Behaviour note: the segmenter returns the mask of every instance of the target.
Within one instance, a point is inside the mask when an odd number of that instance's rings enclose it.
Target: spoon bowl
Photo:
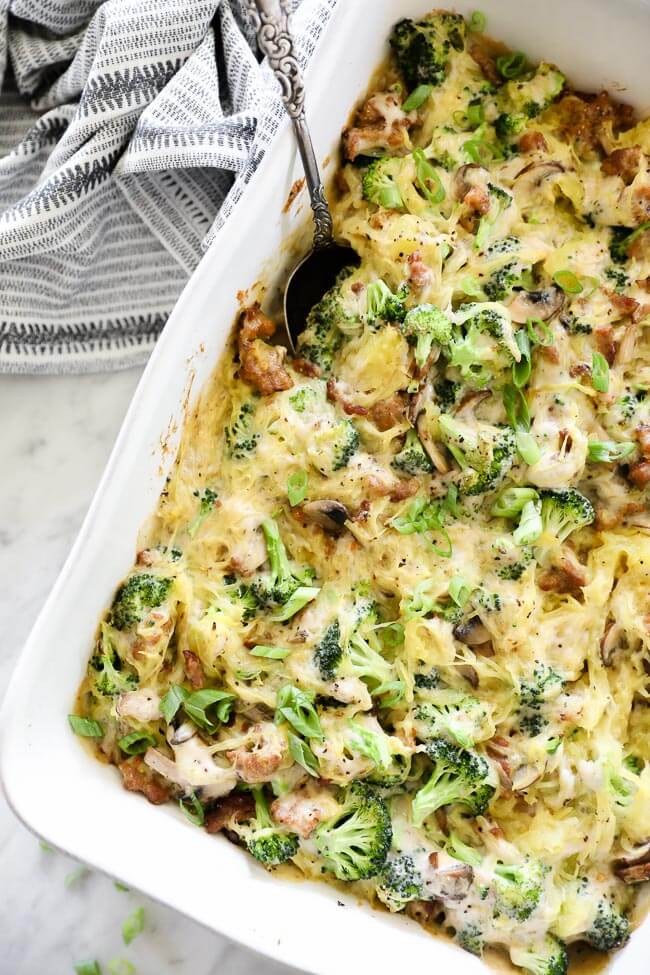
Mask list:
[[[322,247],[312,249],[292,270],[286,283],[284,295],[284,319],[291,348],[294,349],[300,334],[304,328],[308,314],[313,307],[335,283],[338,275],[346,267],[359,265],[359,255],[350,247],[333,241]]]

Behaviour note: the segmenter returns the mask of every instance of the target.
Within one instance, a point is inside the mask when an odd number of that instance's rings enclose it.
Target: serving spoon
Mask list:
[[[344,267],[359,264],[358,255],[352,248],[336,241],[333,235],[332,217],[326,197],[305,114],[305,90],[301,71],[295,54],[294,43],[288,24],[288,14],[283,0],[249,0],[249,6],[260,51],[267,57],[268,63],[280,84],[283,103],[292,123],[304,170],[314,222],[314,231],[312,248],[291,271],[285,286],[283,305],[285,329],[290,350],[295,351],[295,343],[304,326],[308,312],[333,285],[338,274]]]

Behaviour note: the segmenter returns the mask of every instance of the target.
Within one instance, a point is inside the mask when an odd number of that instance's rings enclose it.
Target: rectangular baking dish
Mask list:
[[[292,258],[288,240],[308,231],[304,191],[288,213],[283,210],[291,185],[300,174],[289,125],[285,123],[231,219],[215,240],[182,295],[147,366],[94,499],[76,543],[22,653],[6,695],[0,721],[0,770],[10,805],[27,826],[55,846],[259,952],[318,975],[372,970],[377,975],[402,969],[406,960],[413,971],[449,965],[460,975],[486,971],[482,962],[442,940],[433,938],[408,919],[374,911],[330,887],[271,876],[223,837],[210,837],[189,824],[175,808],[153,808],[141,798],[121,789],[117,773],[93,760],[69,731],[66,718],[85,667],[97,621],[119,580],[132,565],[139,530],[154,507],[176,450],[185,411],[213,368],[226,343],[238,306],[238,294],[261,280],[275,290]],[[615,91],[646,114],[650,109],[650,4],[645,0],[483,0],[490,33],[533,57],[557,61],[578,88]],[[427,11],[427,0],[340,0],[308,72],[308,108],[319,158],[328,157],[326,175],[335,169],[340,131],[383,54],[390,26],[401,16],[417,16]],[[648,971],[650,919],[610,962],[607,972],[634,975]],[[455,8],[466,15],[475,6],[461,1]]]

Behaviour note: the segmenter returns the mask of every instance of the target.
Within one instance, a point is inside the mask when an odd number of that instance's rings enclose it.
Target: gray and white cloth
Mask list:
[[[218,228],[226,221],[277,130],[283,115],[278,86],[266,65],[259,65],[245,0],[0,0],[0,83],[4,79],[0,110],[0,372],[82,372],[123,367],[145,361],[181,290]],[[291,0],[292,22],[300,61],[305,67],[337,0]]]

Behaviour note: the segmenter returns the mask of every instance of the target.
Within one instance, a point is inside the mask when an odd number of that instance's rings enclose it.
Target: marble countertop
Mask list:
[[[90,502],[140,374],[139,368],[119,373],[71,377],[0,377],[0,414],[3,418],[3,470],[0,482],[0,627],[3,635],[0,662],[0,689],[5,687],[16,658],[70,548]],[[290,975],[293,970],[238,947],[135,892],[119,891],[108,878],[85,871],[67,857],[41,848],[37,839],[17,822],[0,793],[0,974],[5,975],[74,975],[74,964],[86,959],[98,959],[103,975],[110,975],[109,963],[117,958],[129,960],[139,975]],[[142,905],[145,911],[144,932],[125,948],[120,930],[126,917]]]

